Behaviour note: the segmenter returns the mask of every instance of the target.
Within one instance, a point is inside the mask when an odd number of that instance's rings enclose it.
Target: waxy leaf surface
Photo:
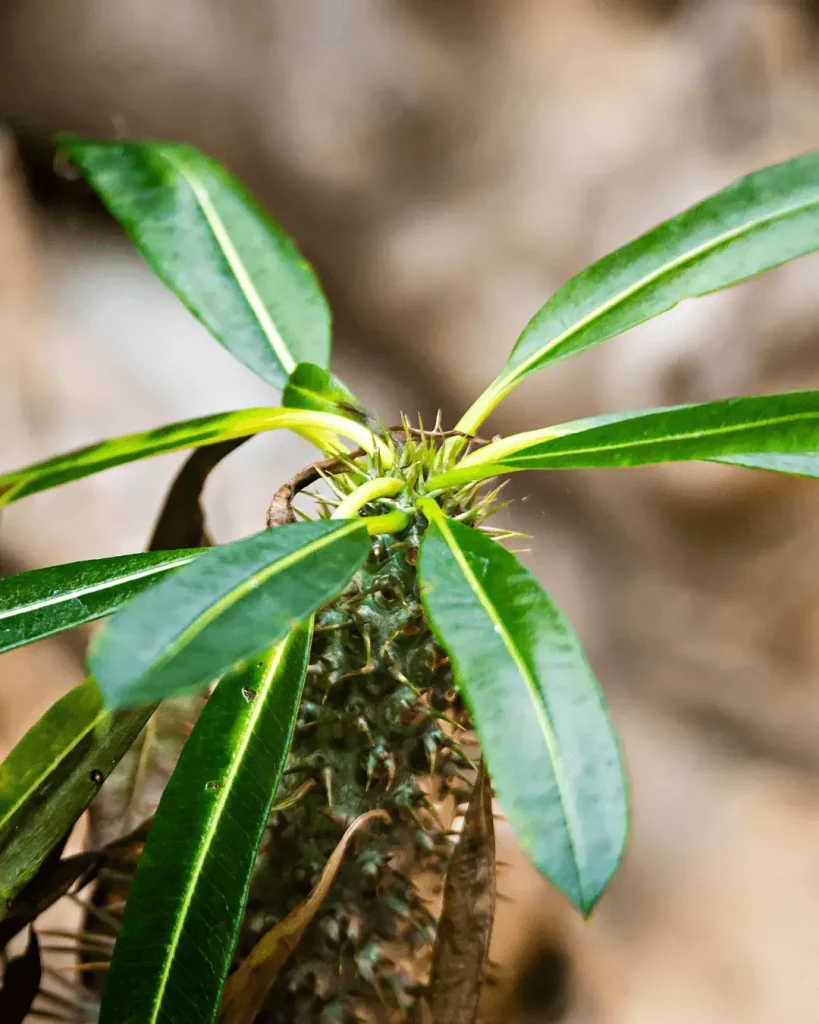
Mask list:
[[[243,671],[223,677],[203,710],[160,801],[129,898],[106,989],[99,1024],[120,1024],[131,1019],[146,1024],[168,1024],[184,1020],[213,1022],[238,935],[255,860],[288,753],[309,658],[312,628],[308,623],[295,629],[282,643]]]
[[[472,433],[490,410],[529,373],[555,361],[580,352],[667,311],[683,300],[726,288],[819,248],[819,152],[811,153],[752,173],[589,266],[561,287],[527,325],[512,352],[506,367],[484,396],[478,399],[459,424],[459,428]]]
[[[367,412],[353,392],[340,380],[327,370],[310,363],[301,363],[293,371],[282,394],[282,403],[285,407],[308,409],[347,417],[362,424],[367,424],[369,420]]]
[[[100,691],[92,679],[87,679],[55,703],[24,736],[0,766],[0,918],[10,902],[36,874],[44,861],[81,815],[150,717],[155,705],[110,712],[103,709]]]
[[[0,579],[0,653],[109,615],[130,598],[150,587],[166,573],[189,563],[199,552],[195,550],[144,553],[65,564],[27,572]]]
[[[154,456],[225,441],[276,429],[290,429],[311,439],[319,431],[335,433],[350,439],[367,451],[371,451],[376,443],[370,431],[346,418],[302,409],[256,408],[206,416],[104,441],[72,451],[0,476],[0,507],[26,496],[89,476],[113,467]]]
[[[326,367],[330,361],[330,310],[312,270],[293,243],[260,208],[245,188],[222,167],[191,146],[149,141],[91,141],[64,136],[61,145],[123,227],[153,270],[228,351],[268,383],[280,389],[298,362],[307,361]]]
[[[514,556],[482,532],[446,518],[429,499],[422,506],[431,522],[421,545],[419,565],[423,604],[440,642],[451,657],[456,681],[469,707],[499,802],[529,859],[587,915],[592,910],[620,862],[627,834],[627,796],[617,743],[597,685],[573,631],[541,586]]]
[[[105,626],[92,648],[90,664],[108,704],[113,706],[134,703],[196,689],[272,646],[320,606],[340,592],[365,559],[369,546],[365,520],[345,521],[318,520],[283,526],[203,552],[196,560],[127,605]]]
[[[592,467],[620,467],[692,460],[716,461],[790,474],[810,476],[819,475],[819,390],[764,396],[741,397],[717,402],[604,415],[516,435],[494,442],[467,456],[455,469],[429,481],[434,488],[526,469],[570,469]]]

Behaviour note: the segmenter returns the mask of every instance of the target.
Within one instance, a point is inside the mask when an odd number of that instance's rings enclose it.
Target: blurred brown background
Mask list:
[[[457,415],[498,370],[523,324],[558,285],[593,259],[745,172],[819,145],[819,4],[812,0],[194,0],[0,0],[0,357],[0,468],[5,469],[68,447],[174,418],[270,401],[269,391],[214,344],[144,268],[82,187],[53,176],[48,138],[55,131],[166,137],[198,144],[245,178],[315,263],[335,306],[337,369],[378,411]],[[623,871],[588,926],[510,854],[496,939],[497,981],[485,1019],[578,1024],[816,1024],[819,1003],[819,486],[736,469],[694,466],[518,478],[518,522],[534,536],[530,562],[576,623],[622,730],[634,794],[634,837]],[[811,257],[737,290],[685,305],[629,335],[534,377],[496,416],[497,429],[524,428],[607,410],[819,385],[819,261]],[[124,468],[26,501],[4,511],[0,531],[0,572],[139,549],[178,459],[168,458]],[[212,524],[220,540],[261,528],[266,499],[308,456],[295,441],[266,437],[241,450],[219,471],[208,493]],[[82,638],[70,637],[0,657],[0,753],[82,672]]]

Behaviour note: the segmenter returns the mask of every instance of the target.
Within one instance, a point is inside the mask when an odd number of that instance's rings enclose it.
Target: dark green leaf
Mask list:
[[[751,174],[591,265],[559,289],[524,329],[503,372],[460,421],[459,428],[471,434],[487,414],[530,372],[604,341],[666,311],[683,300],[726,288],[819,248],[819,153],[811,153]]]
[[[492,443],[467,456],[455,469],[429,481],[433,488],[525,469],[566,469],[592,467],[618,467],[691,460],[714,460],[798,475],[819,475],[819,390],[767,396],[742,397],[717,402],[604,415],[513,436]]]
[[[0,579],[0,653],[108,615],[130,598],[150,587],[164,574],[188,563],[200,553],[195,550],[146,553],[64,564]]]
[[[312,440],[318,433],[332,432],[348,438],[370,453],[377,443],[369,430],[345,418],[304,410],[272,408],[256,408],[207,416],[97,443],[0,476],[0,507],[24,497],[130,462],[154,456],[229,440],[276,429],[290,429]]]
[[[0,766],[0,918],[4,914],[9,903],[35,875],[49,854],[85,810],[128,747],[133,743],[154,709],[154,705],[113,712],[104,711],[99,690],[90,678],[73,689],[50,708],[20,741]]]
[[[289,749],[310,652],[312,627],[302,625],[274,650],[244,672],[223,678],[205,707],[163,795],[130,894],[107,985],[99,1024],[118,1024],[130,1020],[144,1024],[170,1024],[175,1021],[213,1022],[238,935],[252,870]]]
[[[241,184],[215,162],[189,146],[156,142],[119,141],[101,142],[62,137],[62,146],[121,224],[155,273],[182,301],[228,351],[268,383],[280,388],[300,361],[329,365],[331,313],[313,272],[291,240],[265,214]]]
[[[366,557],[369,546],[365,520],[345,521],[318,520],[283,526],[208,551],[160,585],[126,605],[101,632],[92,648],[90,663],[108,704],[119,705],[159,698],[202,686],[282,639],[291,628],[340,591]]]
[[[530,860],[587,915],[593,908],[620,862],[627,834],[627,798],[617,743],[597,685],[571,628],[538,583],[514,556],[480,531],[445,518],[433,501],[425,500],[422,509],[431,521],[420,548],[419,567],[423,602],[434,631],[451,657],[456,680],[470,709],[483,752],[503,809]]]
[[[291,374],[282,395],[282,403],[285,407],[307,409],[344,416],[366,425],[369,421],[368,414],[355,395],[346,385],[327,370],[311,363],[300,363]]]

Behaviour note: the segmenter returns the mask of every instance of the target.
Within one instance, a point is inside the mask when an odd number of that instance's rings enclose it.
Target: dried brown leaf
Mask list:
[[[422,1019],[432,1024],[474,1024],[489,947],[495,908],[495,841],[490,782],[482,760],[465,816],[460,839],[449,864],[445,884],[443,906],[434,945],[432,970],[426,996],[428,1011]]]
[[[247,437],[224,441],[195,450],[183,465],[169,491],[154,530],[149,551],[159,551],[210,546],[210,539],[205,531],[204,514],[201,504],[201,494],[208,476],[221,460],[246,441]]]
[[[5,1024],[23,1024],[28,1018],[33,1003],[39,992],[42,973],[39,944],[36,934],[32,928],[25,953],[10,960],[5,969],[2,986],[0,986],[0,1020]]]
[[[376,820],[390,821],[389,816],[385,810],[373,810],[359,816],[348,828],[322,871],[317,883],[306,900],[292,911],[260,939],[248,957],[228,979],[224,987],[221,1006],[222,1021],[226,1024],[253,1024],[288,957],[298,945],[305,930],[325,899],[339,869],[350,841],[361,828]]]

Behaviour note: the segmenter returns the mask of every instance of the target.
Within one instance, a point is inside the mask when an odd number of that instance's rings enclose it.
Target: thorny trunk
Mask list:
[[[340,1024],[410,1021],[427,1024],[435,1001],[427,986],[435,964],[451,963],[454,946],[433,952],[442,895],[457,837],[451,826],[460,806],[470,803],[478,754],[468,715],[455,688],[449,662],[425,620],[415,566],[425,521],[417,515],[401,538],[374,537],[368,560],[342,594],[316,615],[313,650],[289,762],[257,864],[234,965],[238,967],[271,929],[305,902],[348,826],[366,812],[381,811],[390,819],[373,823],[353,840],[324,899],[278,975],[258,1019],[259,1024]],[[267,516],[271,528],[296,519],[291,503],[297,494],[323,477],[334,489],[357,486],[364,470],[347,459],[332,458],[313,464],[278,490]],[[159,522],[167,527],[203,530],[199,494],[207,472],[223,453],[199,454],[180,475]],[[491,854],[475,860],[474,876],[464,886],[464,861],[459,868],[461,898],[470,884],[482,917],[475,930],[486,938],[474,945],[474,992],[479,991],[494,903],[494,869],[486,873]],[[406,423],[387,432],[403,434],[397,470],[412,478],[440,457],[441,431],[414,430]],[[481,496],[472,485],[451,499],[474,526],[497,509],[497,493]],[[114,889],[102,879],[93,903],[103,909],[113,893],[117,913],[123,904],[125,878],[120,870]],[[104,973],[88,971],[84,983],[98,993],[104,985]],[[108,931],[97,910],[91,910],[85,929]],[[329,515],[335,500],[315,496],[323,515]],[[471,929],[460,908],[456,930]],[[131,846],[133,868],[141,845]],[[344,480],[346,469],[354,470],[355,479]],[[381,472],[378,465],[367,467],[371,476]]]
[[[275,815],[251,894],[240,955],[248,952],[255,939],[306,898],[346,827],[365,811],[384,809],[391,825],[370,828],[347,856],[322,907],[280,975],[261,1020],[267,1024],[406,1019],[415,1008],[428,972],[436,919],[425,899],[441,890],[453,846],[445,817],[455,787],[459,802],[468,799],[473,771],[458,741],[464,741],[467,718],[455,690],[449,664],[425,623],[415,570],[419,534],[417,525],[398,543],[375,542],[369,560],[344,593],[317,617],[314,650],[285,784],[278,800],[285,800],[311,779],[314,784],[294,806]]]

